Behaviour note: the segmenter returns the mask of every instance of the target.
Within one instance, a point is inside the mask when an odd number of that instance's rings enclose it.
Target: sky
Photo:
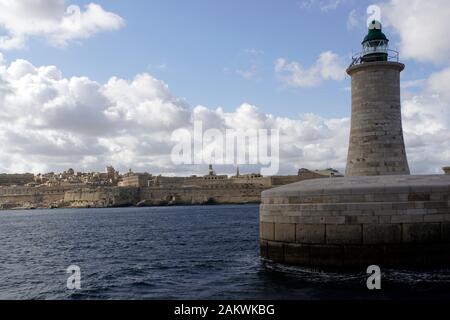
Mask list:
[[[368,7],[375,4],[381,8],[381,19],[392,49],[398,50],[406,68],[402,75],[403,120],[409,160],[413,173],[440,173],[442,166],[450,164],[450,39],[447,35],[447,18],[450,14],[450,2],[445,0],[386,0],[377,2],[356,0],[239,0],[218,1],[198,0],[187,1],[177,0],[93,0],[89,1],[61,0],[0,0],[0,173],[62,171],[72,167],[77,170],[101,170],[110,163],[120,170],[148,171],[155,174],[188,174],[204,172],[206,166],[175,166],[170,159],[173,131],[192,126],[193,120],[202,120],[212,129],[279,129],[281,134],[281,174],[295,174],[299,168],[319,169],[331,167],[344,171],[347,153],[351,106],[350,79],[345,72],[353,54],[361,51],[361,42],[367,31]],[[236,169],[225,167],[219,169],[230,173]],[[243,171],[257,169],[243,167]]]

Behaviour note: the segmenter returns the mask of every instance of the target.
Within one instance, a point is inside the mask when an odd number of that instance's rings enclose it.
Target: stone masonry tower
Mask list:
[[[400,74],[406,66],[398,61],[398,53],[388,49],[389,41],[382,31],[381,22],[373,21],[370,26],[368,34],[363,41],[363,52],[361,56],[354,59],[347,72],[352,77],[352,115],[350,141],[346,174],[348,176],[410,175],[405,148],[402,125],[400,90]]]

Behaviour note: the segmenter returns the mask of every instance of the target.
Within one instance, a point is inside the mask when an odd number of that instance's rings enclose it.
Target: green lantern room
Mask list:
[[[370,23],[369,27],[369,31],[367,35],[362,43],[363,48],[362,59],[362,63],[381,61],[388,61],[389,41],[385,34],[382,31],[382,24],[378,21],[375,20]]]

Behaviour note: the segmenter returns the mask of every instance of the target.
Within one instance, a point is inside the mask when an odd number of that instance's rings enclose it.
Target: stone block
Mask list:
[[[344,266],[350,268],[366,268],[371,265],[377,265],[382,266],[384,261],[384,246],[380,245],[352,245],[344,247]]]
[[[377,216],[347,216],[346,219],[346,224],[360,225],[363,224],[377,224],[379,221],[379,217]]]
[[[402,226],[399,224],[371,224],[363,226],[363,244],[382,244],[401,243],[402,237]]]
[[[379,216],[379,223],[382,224],[390,224],[392,219],[391,220],[391,216]]]
[[[306,225],[300,224],[296,226],[296,242],[300,243],[309,244],[324,244],[325,242],[325,225],[317,224],[319,225]]]
[[[444,243],[442,244],[431,244],[424,247],[424,265],[429,266],[435,268],[439,266],[446,267],[450,264],[450,243]]]
[[[286,242],[295,242],[295,239],[296,225],[291,223],[285,223],[281,224],[279,223],[275,223],[275,241]]]
[[[267,241],[260,241],[260,256],[263,258],[267,259],[268,257],[268,245]]]
[[[449,206],[447,201],[438,201],[436,202],[429,202],[425,203],[425,208],[428,209],[437,209],[448,208]]]
[[[285,247],[285,262],[289,264],[305,266],[309,266],[311,262],[310,259],[310,246],[308,245],[294,244],[287,244]]]
[[[441,225],[438,223],[418,223],[414,224],[403,224],[403,242],[408,243],[435,243],[440,242],[442,238],[441,235]]]
[[[443,222],[445,223],[441,223],[441,240],[444,242],[450,242],[450,223],[448,222]]]
[[[402,214],[400,215],[396,215],[391,217],[391,223],[395,223],[393,224],[400,223],[422,223],[424,220],[424,215],[408,215]]]
[[[330,224],[330,225],[334,224],[338,225],[343,224],[345,224],[345,216],[329,216],[325,217],[324,218],[324,223],[326,224]]]
[[[362,243],[362,230],[361,225],[326,225],[326,238],[327,244],[358,244]]]
[[[395,244],[393,245],[386,245],[385,248],[384,260],[383,265],[386,267],[396,267],[401,266],[404,268],[412,269],[417,268],[423,266],[424,262],[424,246],[413,244]]]
[[[269,241],[267,243],[267,258],[275,262],[283,263],[284,261],[284,246],[282,243]]]
[[[312,245],[310,248],[310,255],[311,265],[317,267],[342,267],[344,260],[344,247],[340,245]]]
[[[431,199],[431,194],[429,193],[410,193],[408,197],[408,201],[421,201],[419,202],[430,201]]]
[[[450,222],[450,214],[428,214],[424,216],[424,222]]]
[[[262,240],[275,240],[274,225],[274,223],[261,222],[260,231]]]

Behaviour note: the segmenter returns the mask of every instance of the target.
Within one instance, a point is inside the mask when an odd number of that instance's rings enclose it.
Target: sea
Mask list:
[[[367,286],[368,275],[365,270],[354,272],[312,270],[275,264],[261,260],[259,256],[259,207],[255,205],[237,206],[206,206],[98,209],[68,209],[17,211],[0,211],[0,299],[73,300],[107,299],[112,300],[150,299],[191,300],[203,299],[212,300],[337,300],[434,299],[450,299],[450,270],[407,271],[403,270],[382,270],[380,290],[369,290]],[[78,270],[79,289],[73,287],[73,270]]]

